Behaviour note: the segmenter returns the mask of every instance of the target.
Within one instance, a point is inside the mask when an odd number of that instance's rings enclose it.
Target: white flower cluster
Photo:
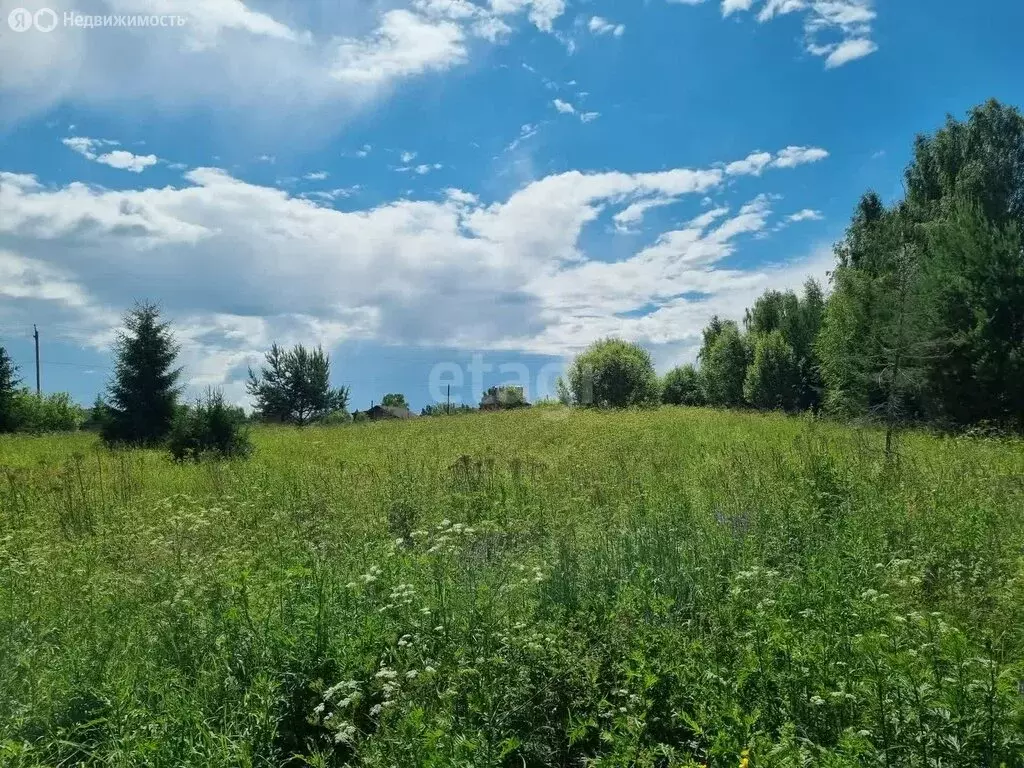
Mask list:
[[[357,734],[356,726],[339,715],[345,710],[357,703],[361,697],[359,681],[353,680],[346,680],[333,685],[324,692],[322,701],[314,710],[314,717],[320,721],[321,717],[323,725],[333,732],[333,739],[335,743],[353,744]],[[331,711],[324,716],[324,712],[330,705]],[[342,697],[335,701],[335,697]]]

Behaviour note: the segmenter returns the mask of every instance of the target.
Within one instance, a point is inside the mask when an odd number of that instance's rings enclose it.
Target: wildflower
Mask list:
[[[379,704],[373,706],[370,711],[371,716],[376,716],[380,714],[381,710],[381,705]]]
[[[411,680],[416,678],[419,674],[417,670],[413,669],[406,672],[406,678]]]
[[[358,584],[353,581],[351,581],[346,584],[346,588],[351,590],[357,588]]]
[[[739,768],[749,768],[749,750],[744,749],[741,753],[741,758]]]

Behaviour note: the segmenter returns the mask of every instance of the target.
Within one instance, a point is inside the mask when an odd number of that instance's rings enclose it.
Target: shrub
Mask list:
[[[168,443],[170,453],[176,461],[198,461],[204,458],[243,458],[249,455],[253,449],[244,413],[240,408],[226,404],[220,391],[208,390],[205,396],[190,407],[180,409],[175,419]]]
[[[333,412],[322,418],[319,423],[325,426],[332,426],[345,425],[351,423],[353,420],[353,416],[346,410],[339,410]]]
[[[706,404],[706,399],[698,372],[693,364],[687,364],[673,369],[666,374],[663,384],[662,393],[662,403],[670,405],[698,406]]]
[[[573,405],[592,407],[622,407],[655,405],[659,399],[659,384],[648,351],[640,345],[611,338],[595,342],[584,352],[576,358],[567,373],[567,381],[560,385],[560,398],[568,398]]]
[[[25,388],[15,391],[10,401],[10,424],[15,431],[39,433],[46,432],[61,432],[78,430],[85,418],[85,411],[73,401],[68,393],[55,393],[41,398]]]

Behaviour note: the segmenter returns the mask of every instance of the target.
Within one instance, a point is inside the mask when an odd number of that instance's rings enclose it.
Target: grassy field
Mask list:
[[[629,413],[531,411],[325,429],[259,429],[256,456],[246,463],[176,466],[158,452],[108,453],[89,435],[0,440],[0,766],[582,766],[1024,766],[1024,449],[1019,443],[906,435],[898,467],[883,462],[881,434],[809,420],[682,409]]]

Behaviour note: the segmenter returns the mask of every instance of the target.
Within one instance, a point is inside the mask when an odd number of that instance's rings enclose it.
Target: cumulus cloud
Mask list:
[[[789,146],[775,154],[759,151],[752,153],[743,159],[729,163],[725,166],[726,175],[737,176],[747,175],[760,176],[766,168],[792,168],[805,164],[817,162],[828,157],[828,151],[815,147]]]
[[[113,150],[106,152],[102,152],[102,147],[107,146],[118,145],[116,141],[89,138],[85,137],[69,137],[62,140],[64,144],[88,159],[111,167],[136,173],[141,173],[145,168],[155,165],[159,159],[154,155],[137,155],[125,150]]]
[[[188,170],[180,186],[110,190],[81,184],[43,185],[32,175],[0,173],[0,289],[7,312],[24,312],[24,318],[63,312],[81,331],[82,344],[106,346],[120,311],[136,296],[158,297],[179,328],[193,385],[217,384],[237,387],[245,367],[272,341],[312,341],[331,346],[343,340],[373,340],[382,343],[566,354],[609,332],[651,344],[672,343],[698,333],[710,312],[746,299],[766,285],[789,279],[789,267],[733,268],[721,265],[745,240],[770,228],[773,198],[761,194],[735,210],[713,207],[643,244],[631,255],[617,261],[582,246],[584,230],[607,213],[618,227],[639,226],[650,208],[688,201],[699,210],[701,198],[725,185],[728,166],[639,173],[558,173],[527,184],[506,198],[488,202],[465,190],[447,189],[439,200],[401,199],[347,212],[328,207],[335,197],[352,193],[345,188],[297,197],[282,189],[243,181],[218,168]],[[804,264],[790,265],[802,277]],[[684,295],[707,294],[699,302]]]
[[[792,168],[804,164],[817,162],[828,157],[829,153],[824,149],[813,147],[789,146],[778,153],[772,162],[772,166],[776,168]]]

